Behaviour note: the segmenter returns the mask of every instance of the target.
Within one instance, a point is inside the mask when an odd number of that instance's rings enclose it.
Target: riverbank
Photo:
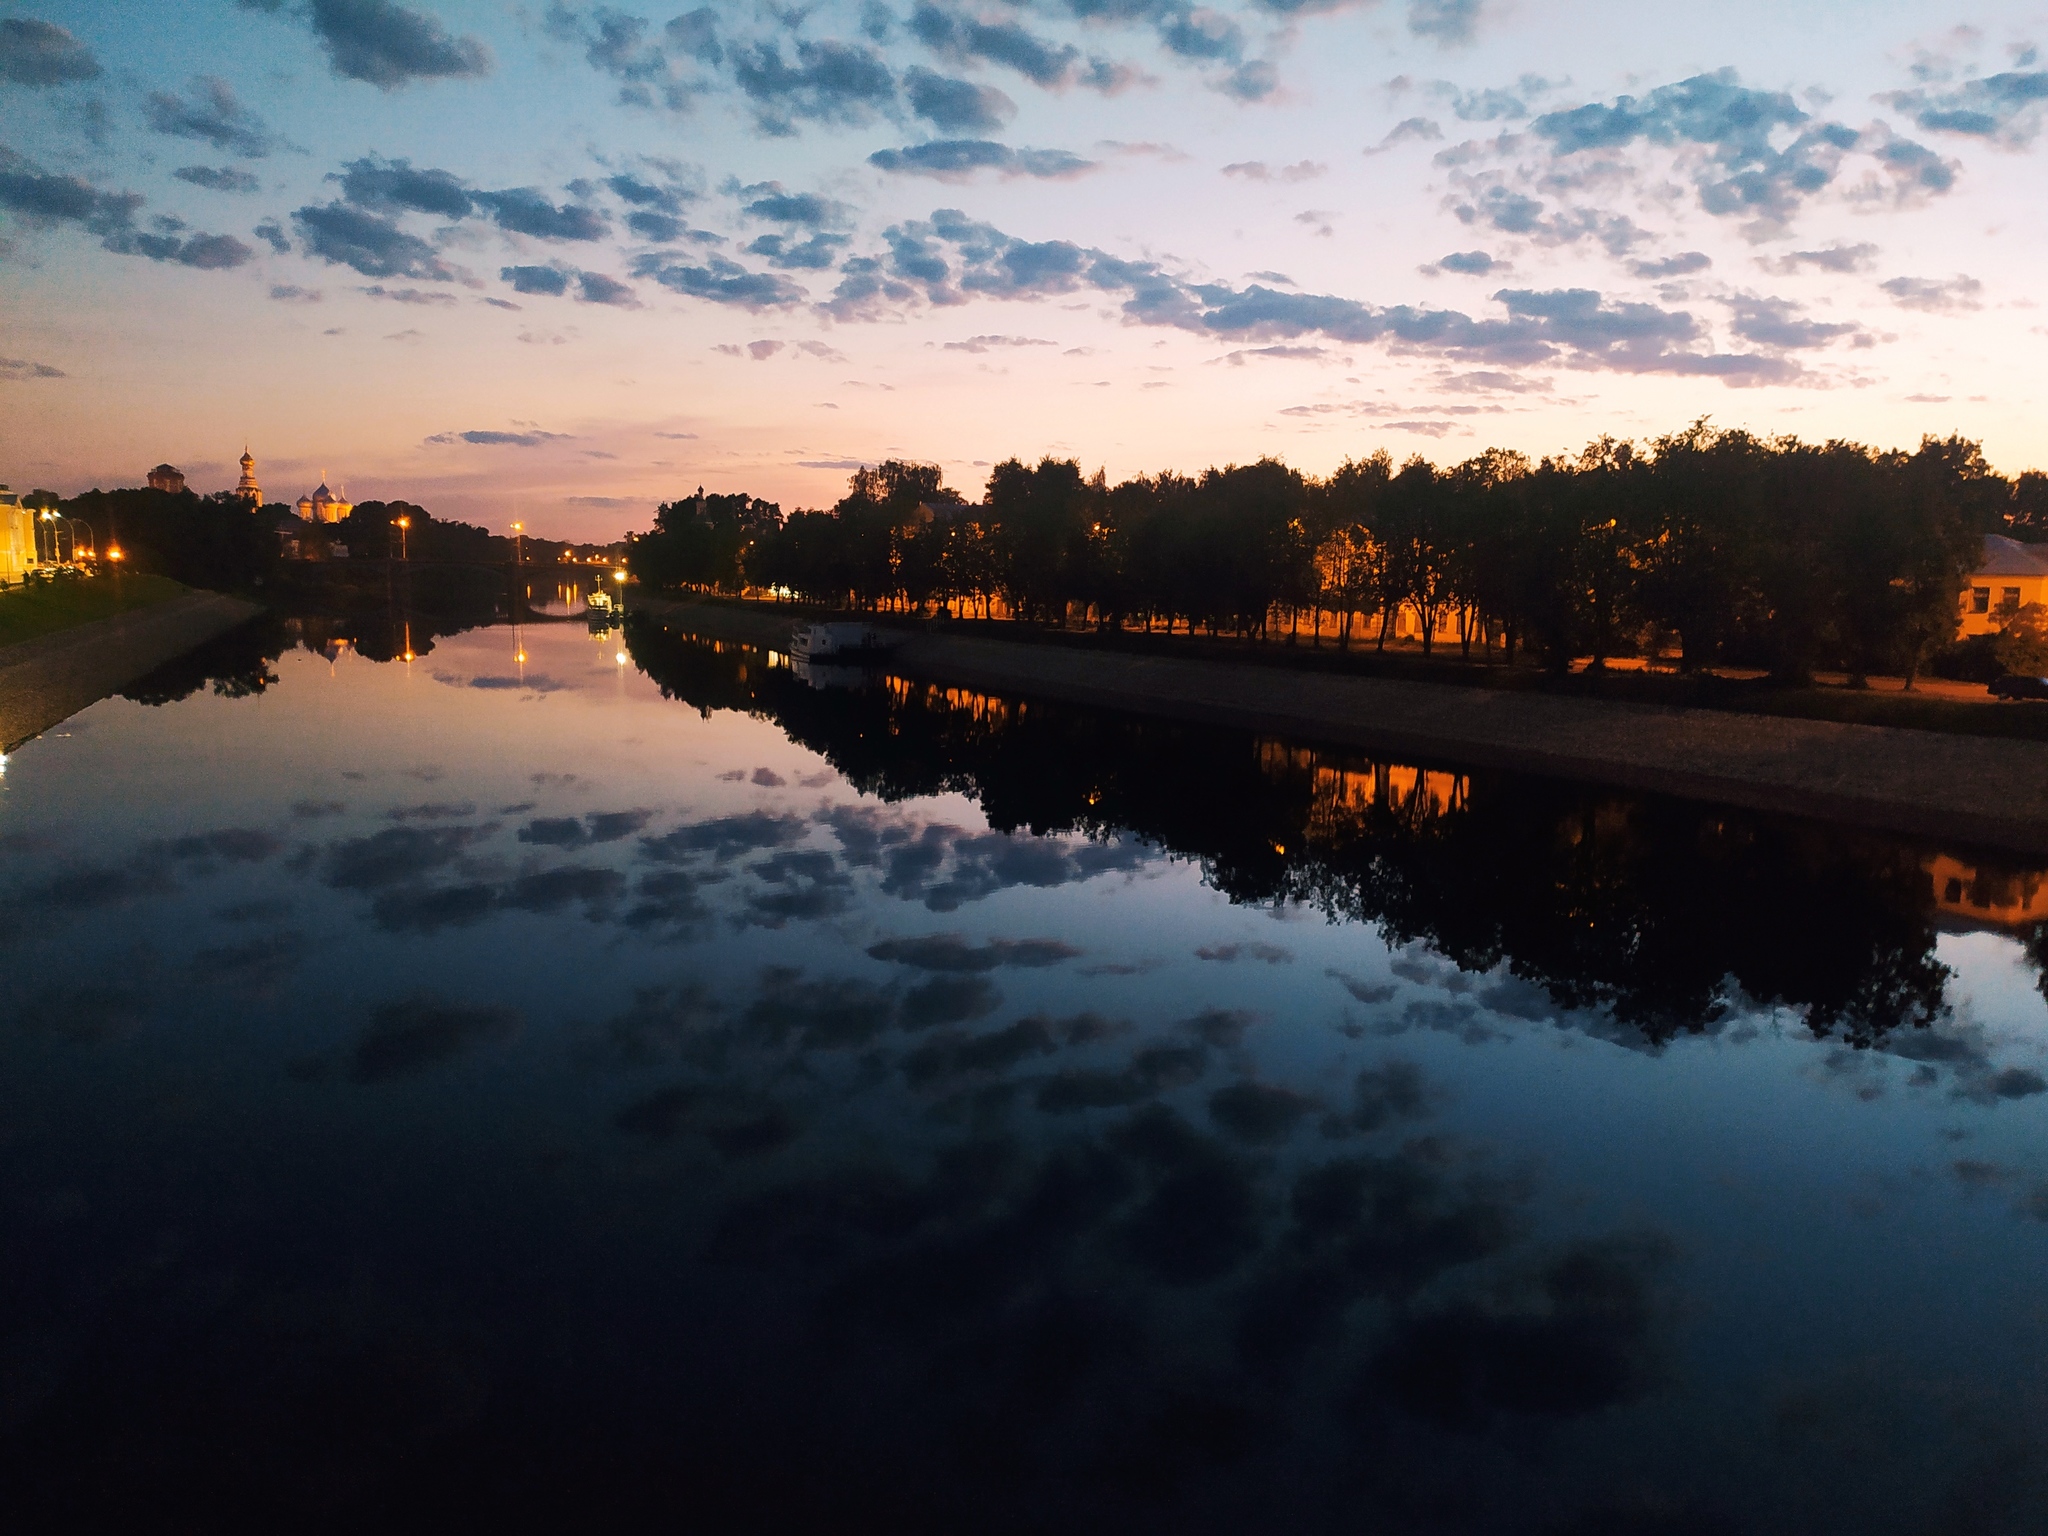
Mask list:
[[[0,648],[0,751],[9,751],[107,695],[143,677],[165,663],[248,621],[261,611],[258,605],[217,593],[193,590],[141,608],[50,632]]]
[[[35,638],[170,601],[189,589],[165,577],[135,572],[118,578],[108,575],[88,577],[69,572],[55,579],[0,591],[0,650]]]
[[[2048,854],[2048,744],[1882,726],[1497,689],[925,632],[907,634],[889,664],[903,675],[1009,695],[1033,696],[1278,734],[1420,762],[1530,772],[1991,847]],[[788,613],[636,596],[632,608],[680,632],[771,647],[787,641]]]

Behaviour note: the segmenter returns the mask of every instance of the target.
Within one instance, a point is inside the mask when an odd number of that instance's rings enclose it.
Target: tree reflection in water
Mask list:
[[[1507,971],[1539,989],[1556,1009],[1599,1009],[1649,1042],[1712,1027],[1742,1003],[1798,1010],[1813,1031],[1859,1044],[1943,1017],[1948,969],[1933,952],[1940,925],[1929,850],[1887,835],[1505,773],[1418,769],[1221,730],[1063,705],[1010,700],[891,678],[861,689],[814,689],[756,648],[690,639],[638,622],[627,630],[634,658],[667,694],[701,708],[739,709],[774,721],[869,795],[892,801],[952,791],[973,796],[996,829],[1136,835],[1202,864],[1207,880],[1237,902],[1302,901],[1335,919],[1377,924],[1392,944],[1421,941],[1467,972]]]

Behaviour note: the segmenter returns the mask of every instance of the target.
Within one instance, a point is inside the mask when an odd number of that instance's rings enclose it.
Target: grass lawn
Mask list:
[[[179,595],[188,589],[166,577],[126,572],[120,576],[61,578],[0,591],[0,647],[10,646],[35,637],[158,603]]]

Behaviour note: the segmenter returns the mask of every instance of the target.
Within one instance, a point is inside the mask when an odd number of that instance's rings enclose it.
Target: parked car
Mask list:
[[[2048,699],[2048,677],[2016,675],[2009,674],[1998,678],[1989,684],[1989,692],[1995,697],[2020,700],[2029,699]]]

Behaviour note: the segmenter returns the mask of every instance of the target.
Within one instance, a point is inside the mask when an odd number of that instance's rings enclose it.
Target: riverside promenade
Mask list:
[[[2028,853],[2048,853],[2048,743],[1439,684],[928,633],[909,633],[891,652],[889,669],[902,675],[1013,696],[1036,697],[1276,734],[1423,762],[1533,773]],[[794,615],[638,595],[632,607],[677,632],[777,647],[787,641]]]
[[[0,751],[10,751],[100,699],[141,678],[163,664],[248,621],[261,611],[257,605],[218,593],[194,591],[151,606],[43,635],[0,649]]]

